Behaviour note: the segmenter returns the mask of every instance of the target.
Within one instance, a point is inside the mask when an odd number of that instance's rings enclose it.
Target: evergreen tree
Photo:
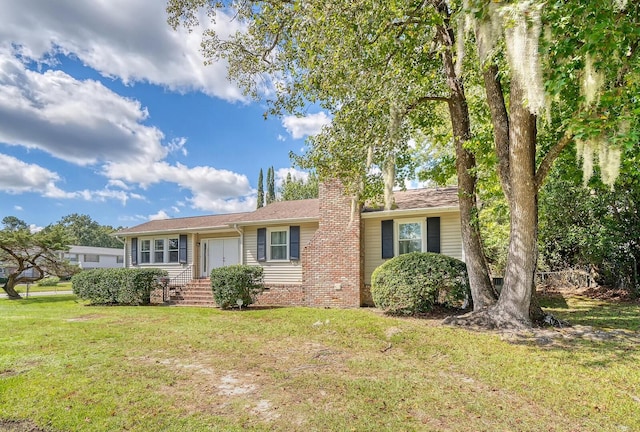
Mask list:
[[[267,187],[266,204],[269,204],[275,201],[275,187],[274,170],[273,166],[268,169],[267,174]]]
[[[260,169],[258,180],[257,202],[257,208],[260,208],[264,206],[264,197],[263,176],[263,171],[264,170]]]

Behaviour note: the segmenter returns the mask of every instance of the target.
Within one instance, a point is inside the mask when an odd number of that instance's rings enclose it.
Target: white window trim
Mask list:
[[[138,265],[150,266],[162,264],[163,265],[179,265],[179,237],[171,235],[173,236],[159,237],[142,237],[138,239]],[[173,262],[169,261],[169,239],[178,239],[178,260]],[[150,241],[150,251],[149,249],[150,258],[149,262],[142,262],[142,251],[143,253],[142,245],[144,241]],[[157,240],[162,240],[163,242],[162,257],[163,255],[162,261],[155,261],[155,253],[160,251],[155,248]]]
[[[416,223],[420,224],[421,230],[421,252],[425,252],[426,248],[427,235],[426,230],[426,218],[417,218],[415,219],[402,219],[394,220],[394,256],[399,256],[400,233],[399,225],[407,224]]]
[[[279,227],[269,227],[266,234],[267,238],[266,244],[267,248],[267,262],[290,262],[290,249],[289,251],[290,243],[290,233],[289,226],[281,226]],[[281,232],[286,231],[286,239],[285,244],[286,250],[285,259],[271,259],[271,232]]]

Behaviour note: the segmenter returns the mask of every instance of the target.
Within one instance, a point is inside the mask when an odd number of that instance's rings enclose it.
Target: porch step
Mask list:
[[[210,280],[208,279],[194,279],[185,286],[173,292],[170,296],[169,302],[171,305],[182,306],[193,306],[214,307],[216,306],[210,285]]]

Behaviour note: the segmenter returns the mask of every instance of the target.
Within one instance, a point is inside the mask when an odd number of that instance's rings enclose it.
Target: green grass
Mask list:
[[[250,309],[242,312],[206,308],[86,306],[71,296],[55,296],[16,301],[0,300],[0,420],[28,420],[42,428],[58,431],[232,431],[237,430],[330,431],[573,431],[640,430],[640,355],[637,344],[624,339],[598,340],[566,340],[560,345],[540,346],[534,342],[510,343],[495,334],[443,327],[433,320],[385,317],[374,310],[335,310],[303,308]],[[548,302],[558,316],[582,324],[640,331],[640,305],[603,304],[585,299]]]

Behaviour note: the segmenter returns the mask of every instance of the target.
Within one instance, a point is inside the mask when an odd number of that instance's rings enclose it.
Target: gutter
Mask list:
[[[409,216],[417,214],[431,214],[450,213],[459,212],[460,210],[459,206],[451,206],[447,207],[437,207],[429,208],[411,209],[401,210],[397,209],[393,210],[367,211],[361,213],[361,218],[364,219],[386,217],[393,216],[391,217],[405,216]]]
[[[238,224],[234,224],[233,226],[234,230],[240,234],[240,258],[241,264],[244,264],[245,260],[244,259],[244,232],[242,229],[238,228]]]
[[[118,235],[114,234],[112,236],[122,243],[123,247],[123,267],[126,268],[127,266],[127,258],[126,245],[126,241],[120,238]]]

